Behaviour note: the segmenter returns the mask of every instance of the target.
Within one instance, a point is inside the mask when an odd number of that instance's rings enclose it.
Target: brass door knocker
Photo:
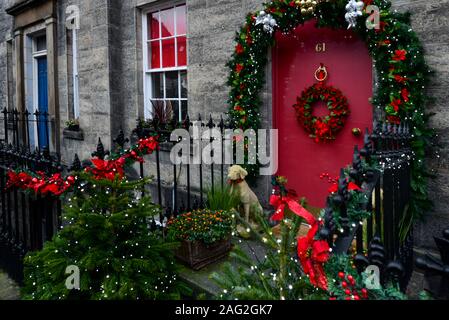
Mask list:
[[[324,82],[327,78],[328,77],[328,73],[326,68],[322,62],[315,72],[315,79],[320,82]]]

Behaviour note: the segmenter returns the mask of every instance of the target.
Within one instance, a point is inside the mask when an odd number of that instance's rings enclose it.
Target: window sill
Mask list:
[[[82,130],[80,129],[77,131],[70,130],[66,128],[63,131],[63,138],[73,140],[83,141],[84,139],[84,135]]]

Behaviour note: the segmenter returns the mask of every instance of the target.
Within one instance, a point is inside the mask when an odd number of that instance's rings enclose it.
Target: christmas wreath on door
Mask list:
[[[303,91],[301,96],[297,97],[297,102],[293,107],[296,111],[297,118],[302,127],[309,133],[311,138],[314,138],[316,142],[323,142],[335,140],[336,136],[342,129],[350,113],[348,100],[339,89],[324,84],[328,74],[325,66],[321,65],[315,73],[315,77],[318,82]],[[313,106],[318,101],[322,101],[326,104],[329,114],[322,117],[315,116],[313,112],[314,110]]]

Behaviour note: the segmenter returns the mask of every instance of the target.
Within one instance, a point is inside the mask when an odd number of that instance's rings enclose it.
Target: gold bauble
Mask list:
[[[301,11],[302,14],[304,14],[308,11],[304,8],[302,8]]]
[[[313,7],[309,7],[307,10],[308,13],[313,13],[314,9]]]

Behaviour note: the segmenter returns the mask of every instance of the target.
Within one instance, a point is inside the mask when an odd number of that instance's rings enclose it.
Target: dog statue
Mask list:
[[[257,224],[250,220],[255,218],[255,213],[259,212],[262,213],[263,209],[256,195],[250,188],[245,179],[248,174],[245,169],[238,165],[234,165],[229,168],[228,173],[228,178],[230,182],[231,186],[230,192],[236,191],[240,199],[241,203],[243,207],[244,218],[247,223],[251,225],[252,228],[257,228]],[[242,226],[238,226],[237,230],[242,237],[248,237],[249,235],[247,231]]]

